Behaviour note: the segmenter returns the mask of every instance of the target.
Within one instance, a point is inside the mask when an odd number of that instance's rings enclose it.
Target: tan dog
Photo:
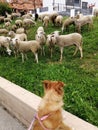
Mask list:
[[[60,81],[51,81],[45,80],[44,82],[43,80],[44,88],[44,92],[45,94],[38,108],[38,112],[36,116],[36,118],[33,125],[33,130],[71,130],[71,128],[63,123],[62,111],[63,101],[63,97],[64,93],[63,91],[64,83]]]

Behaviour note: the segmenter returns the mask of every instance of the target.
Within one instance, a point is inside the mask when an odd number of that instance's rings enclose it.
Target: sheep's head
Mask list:
[[[36,35],[36,40],[40,41],[41,40],[45,40],[46,39],[46,35],[45,32],[41,31],[38,31]]]
[[[58,36],[60,33],[61,32],[57,30],[52,33],[52,34],[56,36]]]
[[[48,36],[47,34],[47,39],[46,44],[52,46],[54,46],[56,43],[56,37],[55,39],[54,35],[50,34]]]
[[[15,35],[14,31],[9,31],[8,36],[14,37]]]

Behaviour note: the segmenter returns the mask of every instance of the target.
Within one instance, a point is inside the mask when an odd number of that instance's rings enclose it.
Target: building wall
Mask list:
[[[95,7],[98,7],[98,0],[81,0],[84,2],[88,2],[89,6],[91,4],[97,3],[95,5]]]
[[[65,4],[65,2],[66,0],[43,0],[43,7],[50,6],[52,6],[53,2],[54,1],[56,3]],[[95,7],[98,7],[98,0],[81,0],[81,2],[88,2],[89,6],[91,4],[97,3],[95,5]]]

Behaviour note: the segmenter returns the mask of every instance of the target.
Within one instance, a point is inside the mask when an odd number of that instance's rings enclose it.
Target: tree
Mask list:
[[[11,13],[12,11],[12,9],[7,2],[0,2],[0,15],[1,15],[5,16],[5,12]]]

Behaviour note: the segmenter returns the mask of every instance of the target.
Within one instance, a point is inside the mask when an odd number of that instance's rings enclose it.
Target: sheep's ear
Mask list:
[[[55,31],[58,32],[60,34],[61,31]]]
[[[15,39],[16,42],[18,42],[18,39]]]
[[[58,31],[59,34],[61,34],[61,31]]]
[[[10,41],[7,37],[7,41],[9,42]]]
[[[55,33],[53,32],[50,34],[53,35]]]

